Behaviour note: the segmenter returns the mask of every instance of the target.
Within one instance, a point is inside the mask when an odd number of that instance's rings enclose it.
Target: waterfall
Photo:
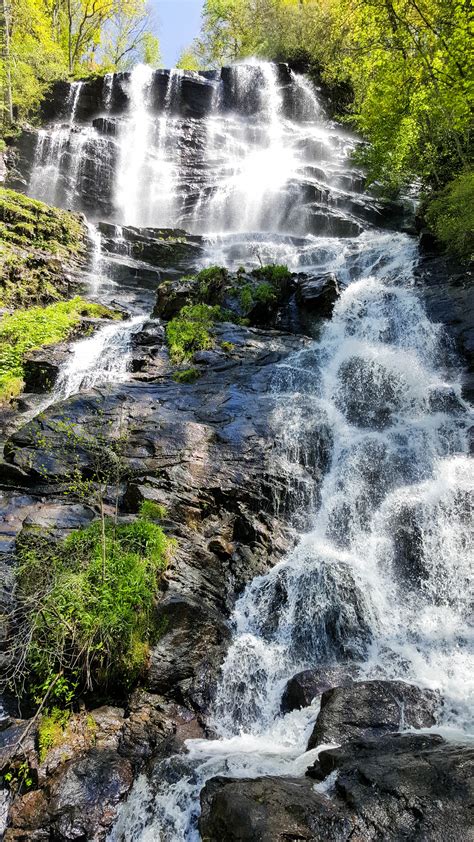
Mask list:
[[[157,761],[151,773],[138,778],[110,836],[111,842],[198,841],[199,790],[211,776],[301,775],[318,752],[305,753],[318,705],[282,716],[279,705],[286,682],[300,669],[350,661],[358,676],[397,678],[440,690],[444,698],[443,725],[447,728],[469,728],[474,671],[468,580],[473,548],[469,538],[469,496],[472,492],[467,445],[471,416],[440,327],[429,322],[414,287],[412,268],[418,252],[414,238],[382,228],[383,208],[365,189],[364,177],[350,159],[358,139],[328,119],[309,80],[280,66],[252,60],[212,76],[135,67],[129,76],[107,80],[102,106],[109,113],[112,85],[121,86],[127,102],[113,137],[103,138],[96,126],[82,127],[84,142],[66,125],[40,131],[29,192],[84,208],[87,184],[99,182],[120,242],[122,225],[183,227],[207,238],[203,265],[278,263],[313,273],[335,271],[344,290],[331,319],[308,347],[278,365],[273,384],[274,428],[282,431],[274,455],[283,462],[291,494],[303,448],[324,429],[330,430],[331,460],[322,485],[305,497],[305,530],[294,549],[267,573],[251,581],[236,603],[232,618],[233,637],[223,667],[212,713],[215,740],[187,740],[187,754]],[[130,339],[143,323],[144,314],[133,301],[131,321],[107,325],[94,336],[80,341],[59,380],[54,399],[125,377]],[[98,232],[94,225],[89,232],[95,245],[89,274],[94,298],[110,287]],[[72,125],[80,91],[75,87],[69,106]],[[115,288],[107,300],[124,291]]]

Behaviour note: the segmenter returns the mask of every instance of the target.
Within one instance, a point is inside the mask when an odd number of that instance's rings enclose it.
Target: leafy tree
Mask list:
[[[199,59],[192,47],[186,49],[182,52],[176,65],[178,69],[190,71],[198,71],[200,68],[200,64]]]
[[[152,23],[150,10],[144,0],[129,0],[128,3],[117,6],[112,17],[105,28],[101,46],[101,59],[102,65],[111,71],[126,70],[130,69],[138,60],[155,67],[159,66],[160,61],[159,41],[150,30]]]

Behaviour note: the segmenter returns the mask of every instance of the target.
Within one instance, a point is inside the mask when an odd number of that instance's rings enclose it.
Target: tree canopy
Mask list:
[[[146,0],[51,0],[2,0],[0,27],[1,46],[0,65],[2,120],[4,127],[23,120],[37,107],[48,85],[55,79],[127,69],[138,60],[157,66],[160,60],[159,42],[153,32],[153,20]]]

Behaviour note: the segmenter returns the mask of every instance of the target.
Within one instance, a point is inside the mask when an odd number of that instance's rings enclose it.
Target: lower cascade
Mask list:
[[[209,683],[202,733],[185,738],[183,749],[157,751],[136,777],[107,832],[108,842],[197,842],[204,837],[200,806],[214,799],[213,780],[248,781],[281,779],[281,787],[307,780],[308,767],[315,769],[310,796],[331,801],[338,772],[317,776],[319,754],[346,742],[320,715],[322,691],[360,686],[360,705],[368,681],[383,694],[388,686],[420,688],[420,714],[410,714],[412,702],[397,699],[394,731],[466,743],[472,730],[474,671],[472,615],[472,475],[468,444],[473,412],[463,395],[461,367],[443,326],[430,320],[416,280],[418,245],[406,222],[412,211],[411,200],[389,205],[370,193],[351,155],[359,140],[330,120],[311,81],[283,65],[254,61],[207,74],[136,67],[130,74],[108,75],[102,101],[92,106],[87,82],[74,84],[50,124],[19,143],[30,196],[87,214],[91,254],[86,276],[90,299],[118,308],[125,319],[108,323],[74,342],[51,391],[24,419],[34,423],[35,413],[74,412],[74,400],[115,399],[132,417],[142,393],[148,419],[162,407],[187,421],[198,405],[190,386],[163,379],[160,356],[152,375],[143,376],[134,355],[137,342],[162,334],[164,319],[155,306],[157,284],[179,285],[192,272],[219,264],[230,273],[285,263],[299,291],[304,278],[331,280],[338,287],[329,316],[293,330],[301,291],[280,306],[271,325],[240,324],[222,345],[239,347],[241,327],[263,370],[272,354],[270,374],[258,372],[246,399],[254,407],[236,420],[232,409],[245,390],[237,378],[221,388],[219,377],[227,368],[209,349],[199,352],[216,394],[196,416],[205,427],[229,413],[217,437],[230,464],[241,425],[256,424],[246,465],[263,442],[258,421],[272,430],[261,506],[268,514],[269,545],[278,540],[270,517],[284,513],[286,543],[282,552],[269,552],[271,564],[258,559],[242,578],[228,555],[221,563],[233,597],[225,601],[227,637],[220,646],[219,665]],[[302,705],[282,703],[295,676],[309,672],[331,679]],[[157,445],[151,434],[152,419],[143,442],[130,444],[131,464],[156,457]],[[196,464],[206,462],[194,416],[182,438]],[[247,476],[236,466],[235,491],[223,486],[218,506],[234,494],[245,502]],[[168,260],[165,250],[155,260],[150,251],[164,237],[184,250]],[[174,702],[185,707],[191,678],[186,673]],[[174,440],[156,471],[166,471],[176,455]],[[299,337],[283,354],[278,344],[287,333]],[[320,829],[310,837],[289,833],[287,838],[330,838]],[[268,331],[268,347],[260,349],[260,331]],[[167,391],[153,393],[156,381]],[[195,388],[208,388],[203,377]]]

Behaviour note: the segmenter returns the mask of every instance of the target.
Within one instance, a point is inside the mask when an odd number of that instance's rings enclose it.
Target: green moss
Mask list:
[[[171,358],[174,363],[178,363],[190,357],[196,352],[211,347],[213,342],[211,331],[213,324],[220,317],[221,312],[219,307],[202,304],[184,306],[177,316],[169,322],[166,328],[166,337]]]
[[[426,219],[430,227],[447,250],[461,258],[470,259],[474,250],[474,171],[470,170],[462,173],[449,183],[430,203],[426,211]]]
[[[84,247],[85,229],[81,217],[77,214],[51,207],[43,203],[11,190],[0,188],[0,237],[14,243],[48,251],[55,255],[63,256],[78,252]]]
[[[225,352],[227,353],[231,353],[234,349],[235,347],[234,343],[232,343],[228,341],[222,341],[220,344],[221,349]]]
[[[68,724],[70,717],[70,712],[54,706],[50,712],[42,716],[40,722],[38,730],[38,746],[40,763],[44,761],[49,751],[62,744],[64,737],[64,732]]]
[[[173,378],[176,382],[188,384],[193,383],[200,377],[199,371],[195,368],[189,368],[177,371],[173,374]]]
[[[4,316],[0,323],[0,401],[5,401],[17,395],[21,390],[24,372],[23,365],[24,355],[28,352],[50,344],[54,344],[64,340],[70,335],[80,322],[82,316],[110,316],[111,312],[101,305],[87,302],[77,296],[72,300],[51,305],[43,308],[35,307],[25,310],[18,310],[12,314]]]

